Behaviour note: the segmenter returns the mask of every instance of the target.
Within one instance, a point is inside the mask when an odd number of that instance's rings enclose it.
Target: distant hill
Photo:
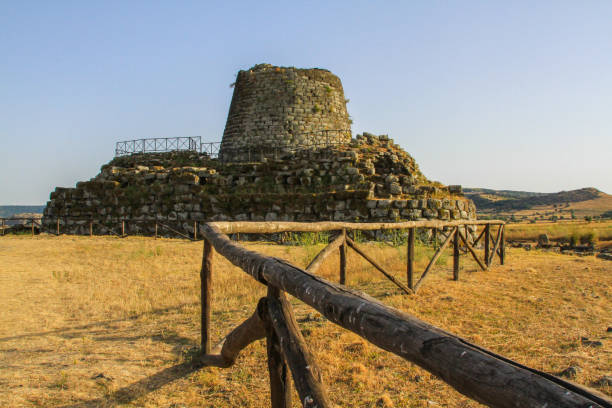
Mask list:
[[[612,196],[591,187],[555,193],[544,193],[504,190],[497,190],[477,188],[464,188],[464,195],[473,200],[479,213],[483,215],[496,215],[517,216],[528,219],[537,218],[544,219],[544,217],[572,218],[588,216],[599,216],[612,210]]]
[[[29,213],[42,214],[43,210],[44,210],[45,206],[37,205],[39,206],[33,206],[18,205],[14,206],[0,206],[0,217],[6,217],[4,218],[10,217],[16,214],[25,213]]]
[[[479,189],[471,189],[465,188],[464,193],[473,200],[477,207],[482,209],[513,210],[529,209],[535,206],[546,205],[562,204],[586,201],[595,199],[605,194],[594,188],[586,188],[569,191],[564,191],[556,193],[541,193],[501,190]]]

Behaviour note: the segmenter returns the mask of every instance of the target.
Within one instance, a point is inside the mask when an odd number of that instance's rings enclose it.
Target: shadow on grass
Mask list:
[[[72,331],[90,329],[99,326],[107,326],[114,323],[118,323],[137,319],[140,317],[148,315],[157,315],[180,309],[189,306],[199,305],[199,302],[193,302],[191,303],[185,303],[177,306],[159,309],[155,309],[148,312],[145,312],[133,315],[127,318],[110,320],[95,322],[83,325],[58,329],[42,332],[32,333],[0,338],[0,342],[8,341],[25,338],[35,337],[39,337],[56,334],[64,334],[64,337],[69,338]]]
[[[61,406],[64,408],[82,408],[105,407],[112,407],[121,404],[127,404],[166,385],[195,371],[203,367],[202,365],[192,362],[186,362],[162,370],[114,392],[110,396],[81,402],[74,404]]]

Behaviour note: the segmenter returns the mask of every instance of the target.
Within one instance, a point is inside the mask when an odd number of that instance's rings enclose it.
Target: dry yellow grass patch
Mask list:
[[[0,400],[4,406],[22,406],[269,407],[264,341],[247,347],[234,367],[227,369],[206,368],[195,371],[189,362],[199,343],[199,273],[202,243],[131,237],[123,240],[111,237],[40,237],[0,237]],[[589,385],[602,376],[612,374],[612,339],[605,329],[612,324],[612,263],[591,257],[584,258],[509,249],[507,266],[497,266],[486,272],[477,271],[474,263],[462,256],[461,281],[451,282],[450,255],[445,253],[435,271],[416,296],[406,296],[350,251],[348,284],[424,320],[532,367],[555,373],[571,365],[582,368],[575,381]],[[423,370],[368,343],[357,336],[328,322],[312,309],[293,299],[296,315],[310,347],[322,369],[330,397],[338,406],[394,407],[424,407],[428,406],[471,407],[479,406]],[[262,286],[216,254],[215,259],[213,337],[219,339],[253,312],[257,300],[266,293]],[[305,266],[321,247],[293,247],[259,243],[247,247]],[[405,248],[396,249],[377,244],[364,244],[369,254],[405,280]],[[319,273],[330,280],[337,280],[338,258],[328,260]],[[581,336],[604,343],[602,347],[584,347]],[[422,254],[418,264],[421,271],[428,260]],[[417,247],[418,254],[432,251]]]
[[[545,233],[553,240],[557,240],[564,239],[568,241],[572,235],[583,236],[590,233],[594,234],[595,238],[600,241],[608,241],[612,240],[612,221],[599,221],[595,222],[577,221],[570,221],[566,222],[557,222],[529,224],[519,223],[521,224],[507,224],[505,228],[506,240],[536,241],[539,235]]]

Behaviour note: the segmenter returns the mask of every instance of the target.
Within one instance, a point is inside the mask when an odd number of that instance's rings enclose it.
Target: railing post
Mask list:
[[[490,224],[486,224],[484,234],[484,256],[485,264],[487,268],[490,266],[489,256],[490,252]]]
[[[453,280],[458,282],[459,278],[460,257],[459,248],[459,228],[458,226],[454,233],[453,246]]]
[[[57,220],[57,231],[56,233],[58,237],[60,234],[60,218],[58,215]]]
[[[205,355],[210,354],[210,334],[211,312],[212,289],[213,257],[213,252],[214,250],[210,242],[205,238],[204,240],[202,265],[200,274],[201,284],[201,352]]]
[[[89,229],[90,237],[94,236],[93,235],[93,221],[90,220],[89,225]]]
[[[122,224],[121,235],[122,238],[125,237],[125,220],[122,220]]]
[[[292,406],[291,401],[291,393],[289,369],[283,355],[279,339],[270,320],[268,312],[266,309],[266,340],[268,363],[268,367],[270,382],[271,408],[289,408]],[[280,290],[274,287],[268,285],[268,290],[267,299],[280,299]]]
[[[345,285],[346,283],[346,277],[347,255],[346,233],[346,229],[343,229],[341,233],[343,237],[343,242],[339,248],[340,254],[340,284]]]
[[[415,251],[415,228],[408,228],[407,252],[407,284],[408,288],[413,289],[414,260],[415,256],[414,249]]]
[[[502,230],[500,235],[500,239],[501,241],[499,246],[500,248],[500,252],[499,256],[501,265],[504,265],[505,257],[505,225],[501,224],[500,227]]]
[[[159,238],[158,237],[158,224],[156,220],[155,225],[155,239]]]
[[[198,222],[196,221],[194,221],[194,241],[197,240],[197,228]]]
[[[32,236],[33,238],[35,234],[34,231],[34,220],[33,218],[29,221],[31,221],[31,230]]]

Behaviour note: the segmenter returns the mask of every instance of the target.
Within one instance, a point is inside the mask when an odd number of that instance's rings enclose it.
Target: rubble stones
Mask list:
[[[349,145],[311,151],[298,151],[288,158],[245,163],[223,163],[204,154],[189,152],[152,153],[118,157],[102,168],[100,174],[88,181],[79,182],[75,188],[57,188],[52,192],[44,214],[43,223],[52,230],[58,218],[102,221],[114,225],[121,220],[151,220],[151,225],[142,227],[142,233],[152,233],[155,221],[169,220],[191,224],[195,221],[210,220],[272,221],[277,220],[311,221],[326,220],[370,222],[375,221],[395,222],[405,220],[436,219],[476,219],[475,207],[471,201],[460,195],[450,195],[445,187],[430,182],[421,174],[415,161],[404,151],[371,134],[357,136]],[[63,231],[70,233],[88,233],[88,222],[72,222]],[[406,187],[411,188],[412,194],[406,194]],[[376,168],[372,174],[366,170]]]
[[[577,375],[580,371],[582,371],[580,367],[576,366],[571,366],[567,368],[558,373],[558,376],[565,377],[571,379],[576,379]]]

